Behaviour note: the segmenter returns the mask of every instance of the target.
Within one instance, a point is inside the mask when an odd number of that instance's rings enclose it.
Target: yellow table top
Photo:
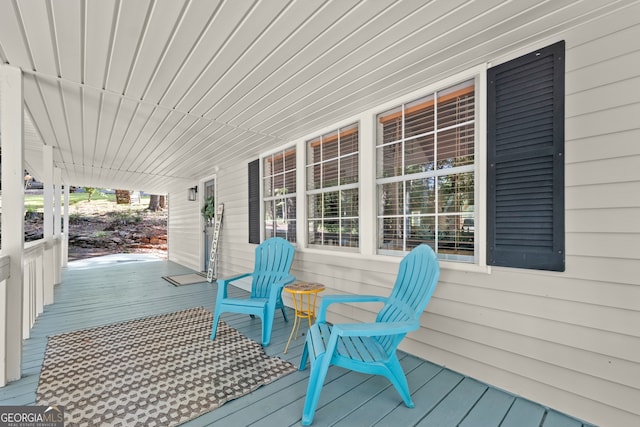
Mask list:
[[[291,293],[307,293],[320,292],[324,290],[325,286],[319,283],[307,282],[295,282],[284,287],[284,290]]]

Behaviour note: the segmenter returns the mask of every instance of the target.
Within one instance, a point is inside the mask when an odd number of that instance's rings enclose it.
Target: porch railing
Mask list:
[[[6,282],[10,275],[10,256],[2,256],[0,259],[0,315],[2,319],[6,319]],[[4,356],[6,353],[6,332],[4,327],[0,327],[0,355]],[[4,384],[4,372],[0,372],[0,385]]]
[[[23,258],[23,310],[22,333],[23,339],[29,338],[31,329],[36,319],[43,311],[46,305],[53,303],[53,286],[61,282],[62,239],[58,236],[48,241],[42,240],[26,243]]]

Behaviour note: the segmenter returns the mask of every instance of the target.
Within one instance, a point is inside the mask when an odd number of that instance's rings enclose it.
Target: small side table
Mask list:
[[[286,354],[291,341],[294,335],[296,339],[300,329],[301,319],[307,319],[310,328],[315,319],[316,315],[315,311],[316,307],[317,294],[325,289],[325,286],[319,283],[299,282],[295,282],[284,287],[284,291],[290,293],[293,299],[295,314],[293,327],[286,346],[284,352]]]

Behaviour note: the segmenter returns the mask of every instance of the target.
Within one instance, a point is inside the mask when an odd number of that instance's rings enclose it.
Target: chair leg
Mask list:
[[[262,346],[268,346],[270,343],[271,332],[273,323],[273,313],[268,312],[263,315],[262,320]]]
[[[286,315],[284,306],[281,306],[280,308],[282,312],[283,317],[285,322],[288,322],[288,319]]]
[[[273,328],[273,319],[276,314],[276,308],[275,304],[269,304],[264,308],[264,312],[262,314],[262,346],[264,347],[268,346],[271,339],[271,331]]]
[[[397,357],[393,357],[386,365],[388,369],[388,375],[385,375],[390,381],[394,386],[408,408],[412,408],[415,406],[411,398],[408,384],[406,377]]]
[[[300,362],[298,370],[303,372],[306,368],[308,357],[309,355],[308,344],[306,340],[303,348],[303,352],[301,356]]]
[[[302,418],[302,425],[306,426],[311,425],[316,410],[320,395],[326,376],[331,358],[330,358],[326,352],[317,358],[312,364]]]
[[[210,337],[211,340],[214,340],[216,336],[218,323],[219,323],[219,318],[220,316],[219,311],[220,310],[216,309],[214,315],[214,317],[212,325],[212,331]]]

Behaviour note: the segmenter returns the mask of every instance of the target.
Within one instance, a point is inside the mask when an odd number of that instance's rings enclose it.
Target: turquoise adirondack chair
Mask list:
[[[275,312],[279,307],[286,322],[287,320],[281,295],[284,286],[294,281],[295,277],[289,274],[294,255],[295,249],[287,240],[279,237],[274,237],[266,240],[255,249],[255,258],[254,271],[226,279],[217,280],[218,289],[211,335],[211,340],[215,339],[220,315],[224,312],[243,313],[260,317],[262,321],[262,346],[269,346]],[[233,298],[228,296],[228,285],[232,282],[247,277],[252,277],[251,292],[248,298]]]
[[[306,368],[307,360],[310,359],[311,370],[303,412],[302,425],[311,425],[328,368],[333,365],[364,373],[384,376],[394,385],[407,407],[414,407],[409,391],[407,380],[396,354],[397,347],[408,332],[418,329],[420,325],[420,318],[436,287],[439,276],[439,265],[436,255],[428,245],[422,244],[411,251],[401,262],[394,287],[389,297],[348,295],[328,295],[323,297],[316,322],[308,332],[299,368],[302,372]],[[380,302],[384,304],[374,323],[331,324],[326,322],[326,312],[329,305],[335,303],[353,303],[355,302]]]

